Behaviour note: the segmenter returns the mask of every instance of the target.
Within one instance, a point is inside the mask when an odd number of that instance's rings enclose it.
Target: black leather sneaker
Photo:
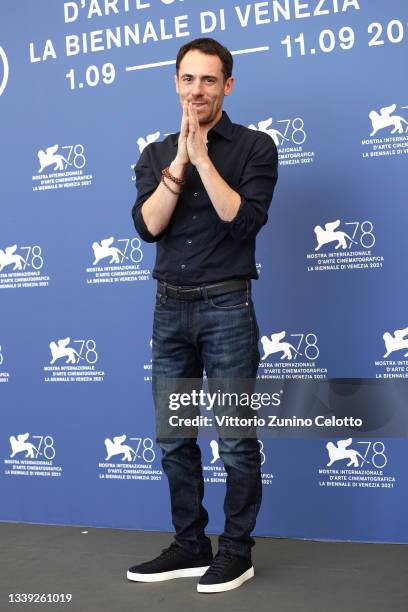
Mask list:
[[[215,557],[209,568],[199,581],[197,585],[197,591],[204,593],[213,593],[227,591],[238,587],[246,581],[254,576],[254,570],[251,559],[235,555],[227,551],[220,551]]]
[[[202,576],[209,566],[213,558],[212,552],[204,553],[200,555],[192,555],[173,542],[170,546],[162,550],[162,553],[156,558],[150,561],[129,568],[127,572],[127,579],[138,582],[151,582],[162,581],[176,578]]]

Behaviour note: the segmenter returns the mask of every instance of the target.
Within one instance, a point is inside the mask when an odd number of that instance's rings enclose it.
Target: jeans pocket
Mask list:
[[[219,310],[233,310],[250,306],[249,305],[247,289],[237,291],[229,292],[221,295],[215,296],[209,298],[209,302],[212,307]]]

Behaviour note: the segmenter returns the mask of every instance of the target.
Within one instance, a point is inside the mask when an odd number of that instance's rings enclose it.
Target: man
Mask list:
[[[160,397],[160,379],[202,379],[204,369],[209,379],[255,379],[260,357],[258,346],[259,332],[251,296],[251,279],[258,278],[255,263],[255,237],[268,218],[267,213],[277,179],[277,150],[269,135],[232,123],[222,108],[224,97],[230,95],[234,82],[232,75],[233,60],[229,51],[212,38],[199,38],[181,47],[177,55],[175,85],[183,111],[180,132],[145,148],[135,168],[138,197],[132,211],[135,227],[143,240],[158,243],[153,278],[158,279],[152,341],[152,379],[157,424],[166,408]],[[131,580],[148,582],[188,576],[201,576],[197,586],[198,592],[218,592],[236,588],[254,575],[250,550],[255,543],[251,536],[261,501],[260,445],[255,437],[219,438],[219,453],[227,473],[224,532],[219,538],[219,551],[213,559],[210,539],[204,534],[209,516],[202,503],[204,491],[200,449],[194,437],[161,437],[156,438],[162,452],[162,465],[169,482],[172,516],[175,533],[174,541],[156,559],[130,568],[126,576]]]

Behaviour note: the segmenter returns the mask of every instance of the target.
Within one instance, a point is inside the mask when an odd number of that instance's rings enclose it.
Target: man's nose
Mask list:
[[[202,84],[200,79],[196,79],[193,84],[192,91],[193,92],[191,92],[193,96],[197,96],[201,95],[202,91]]]

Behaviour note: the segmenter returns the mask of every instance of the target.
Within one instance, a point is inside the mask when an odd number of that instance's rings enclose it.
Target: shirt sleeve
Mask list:
[[[141,209],[143,204],[152,194],[155,191],[159,184],[154,174],[151,161],[150,150],[151,145],[147,145],[143,150],[135,167],[137,198],[132,210],[132,216],[135,228],[143,241],[152,243],[160,240],[166,231],[166,227],[160,234],[155,235],[151,234],[147,227],[143,218]]]
[[[229,231],[233,238],[238,241],[255,238],[260,229],[268,221],[268,211],[278,176],[278,154],[276,146],[272,138],[266,135],[256,139],[244,169],[237,191],[241,197],[241,201],[235,217],[230,221],[222,221],[223,224],[229,225]]]

